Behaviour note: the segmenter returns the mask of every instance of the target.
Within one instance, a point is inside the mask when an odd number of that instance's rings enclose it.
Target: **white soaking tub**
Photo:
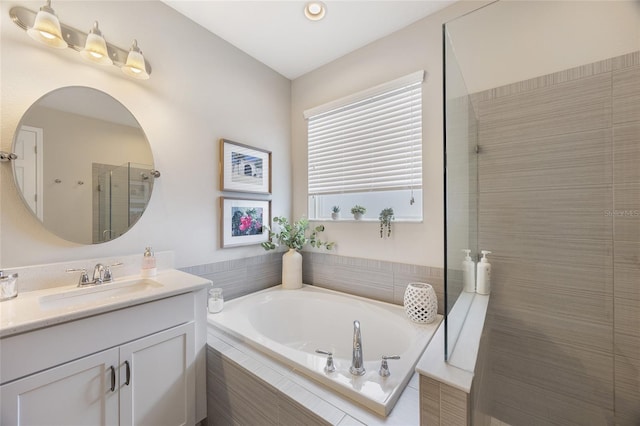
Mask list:
[[[367,299],[317,287],[305,285],[301,290],[283,290],[280,285],[226,302],[221,313],[208,315],[209,324],[240,339],[253,347],[383,416],[388,415],[414,372],[415,365],[435,332],[442,318],[440,314],[432,324],[417,324],[408,319],[402,306]],[[366,373],[361,376],[354,376],[348,371],[352,363],[354,320],[360,321],[363,357]],[[381,377],[379,373],[382,355],[400,355],[400,360],[388,360],[391,376]],[[329,373],[324,372],[327,356],[315,353],[316,349],[333,352],[336,371]]]

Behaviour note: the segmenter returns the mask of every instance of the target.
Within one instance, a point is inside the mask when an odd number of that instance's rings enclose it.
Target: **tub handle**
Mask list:
[[[391,356],[382,355],[382,359],[381,366],[379,371],[379,375],[383,377],[387,377],[391,374],[390,373],[388,365],[387,360],[396,360],[401,358],[397,355]]]
[[[327,359],[326,364],[324,368],[325,373],[330,373],[335,372],[336,369],[333,360],[333,356],[332,352],[319,349],[316,349],[316,353],[324,355],[327,355]]]

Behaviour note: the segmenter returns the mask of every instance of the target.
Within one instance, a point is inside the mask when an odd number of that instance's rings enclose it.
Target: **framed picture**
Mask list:
[[[259,149],[221,138],[221,181],[222,191],[228,191],[247,192],[259,194],[271,194],[271,152],[266,150]]]
[[[268,232],[265,226],[270,223],[271,209],[271,201],[267,200],[259,200],[221,197],[221,246],[224,248],[247,245],[257,244],[268,241]]]
[[[149,183],[146,181],[137,182],[133,181],[129,183],[129,195],[131,203],[147,203],[149,200]]]

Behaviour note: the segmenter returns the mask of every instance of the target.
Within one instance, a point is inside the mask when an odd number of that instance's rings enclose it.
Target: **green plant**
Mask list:
[[[332,207],[332,212],[335,213],[339,213],[341,209],[339,208],[341,207],[337,206],[338,205]]]
[[[351,208],[351,213],[355,215],[356,214],[365,214],[366,212],[366,208],[362,206],[358,205],[356,205]]]
[[[320,225],[313,228],[308,236],[306,235],[309,228],[309,219],[303,218],[290,224],[286,217],[274,217],[273,222],[278,225],[279,229],[277,232],[266,226],[269,233],[269,241],[261,243],[262,247],[266,250],[271,250],[276,248],[280,245],[285,245],[290,249],[301,250],[304,246],[308,244],[313,247],[317,248],[324,247],[328,250],[332,249],[335,243],[323,241],[317,238],[317,234],[324,231],[324,226]]]
[[[379,216],[380,224],[380,237],[383,238],[385,229],[386,229],[388,238],[391,234],[391,223],[394,218],[394,213],[393,208],[386,208],[381,211]]]

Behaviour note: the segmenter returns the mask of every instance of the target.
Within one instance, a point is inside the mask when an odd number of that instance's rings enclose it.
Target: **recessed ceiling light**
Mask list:
[[[326,7],[322,2],[316,1],[311,1],[306,4],[304,11],[305,16],[310,20],[315,21],[321,20],[325,15],[326,11]]]

